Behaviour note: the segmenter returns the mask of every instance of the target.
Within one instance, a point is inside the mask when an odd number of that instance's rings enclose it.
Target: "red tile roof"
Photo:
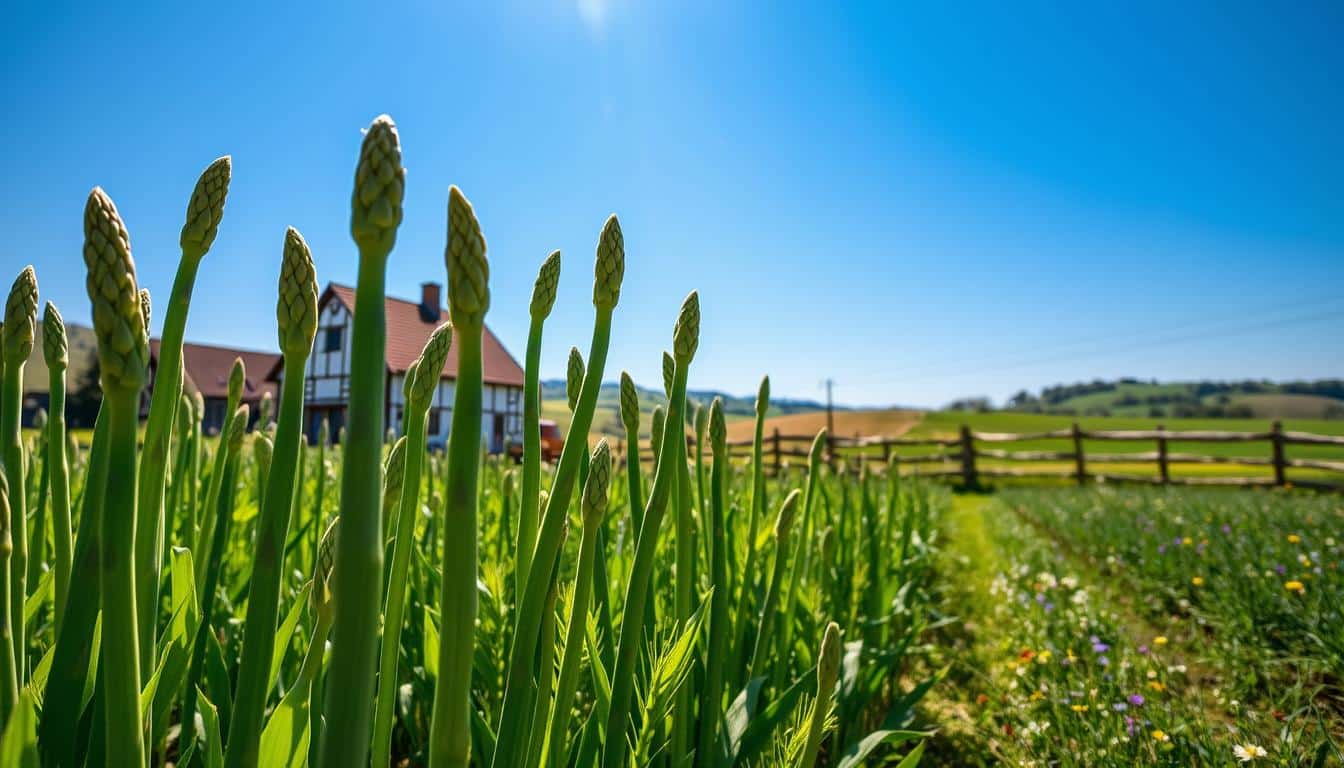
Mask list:
[[[184,386],[189,390],[199,390],[204,398],[226,398],[228,378],[235,358],[242,358],[246,374],[243,396],[244,402],[260,400],[263,392],[270,391],[273,398],[278,395],[275,382],[268,380],[268,376],[280,358],[280,354],[260,351],[239,349],[186,342],[183,346]],[[151,361],[158,362],[160,339],[151,339]]]
[[[441,307],[439,321],[425,322],[417,302],[387,296],[384,303],[386,318],[386,355],[388,370],[392,373],[403,373],[420,354],[434,329],[449,319],[448,310]],[[524,370],[487,326],[482,335],[483,380],[488,383],[522,387],[524,383]],[[355,306],[355,291],[353,287],[330,282],[319,301],[321,307],[331,298],[339,300],[353,315]],[[444,366],[442,378],[456,379],[458,370],[457,343],[456,337]]]

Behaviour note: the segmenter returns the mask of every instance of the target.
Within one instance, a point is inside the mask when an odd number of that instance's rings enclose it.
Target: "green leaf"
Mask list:
[[[281,666],[295,629],[305,608],[308,604],[308,597],[312,587],[311,582],[307,582],[295,598],[293,604],[275,635],[274,645],[268,680],[274,681],[278,678]]]
[[[39,768],[36,731],[37,725],[37,716],[33,695],[30,689],[24,687],[0,738],[0,768]]]
[[[730,766],[736,763],[737,754],[741,747],[743,737],[757,709],[761,689],[767,679],[763,677],[756,677],[749,681],[735,698],[725,714],[722,744],[726,752],[721,755],[721,765]]]
[[[859,766],[866,765],[865,761],[872,752],[881,745],[896,746],[907,741],[926,738],[932,734],[923,732],[900,730],[879,730],[873,732],[851,745],[842,756],[836,768],[855,768]],[[901,762],[901,766],[917,765],[923,750],[923,742]],[[913,756],[915,762],[909,762]]]
[[[439,645],[439,638],[438,631],[429,609],[427,608],[423,612],[425,659],[425,669],[431,680],[437,681],[438,675],[439,656],[437,652]]]
[[[261,735],[259,754],[259,765],[270,766],[277,768],[303,768],[306,764],[311,739],[309,701],[309,690],[292,687],[277,706],[265,726]]]
[[[25,624],[32,625],[37,612],[45,601],[49,598],[53,588],[53,570],[47,570],[42,575],[33,593],[28,596],[24,606]]]
[[[895,768],[915,768],[921,761],[925,746],[928,742],[920,742]]]

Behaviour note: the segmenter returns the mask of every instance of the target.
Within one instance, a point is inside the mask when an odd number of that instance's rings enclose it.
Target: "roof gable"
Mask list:
[[[418,302],[387,296],[384,300],[386,323],[386,359],[389,373],[404,373],[419,356],[433,331],[449,318],[448,309],[441,308],[439,322],[425,322]],[[485,383],[522,387],[524,382],[523,369],[487,325],[483,330],[482,345],[483,379]],[[355,291],[353,287],[330,282],[318,302],[323,309],[330,300],[339,300],[353,316],[355,309]],[[458,369],[458,338],[455,330],[453,343],[440,377],[456,379]]]

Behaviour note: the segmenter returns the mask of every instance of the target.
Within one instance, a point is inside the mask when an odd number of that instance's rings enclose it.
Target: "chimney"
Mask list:
[[[441,285],[435,282],[425,282],[421,284],[422,294],[420,305],[420,313],[423,321],[429,323],[439,323],[441,316]]]

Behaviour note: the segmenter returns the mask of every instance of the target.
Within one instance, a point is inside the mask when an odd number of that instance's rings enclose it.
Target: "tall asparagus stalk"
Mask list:
[[[0,472],[0,518],[0,599],[5,599],[4,610],[0,610],[0,722],[7,722],[18,698],[17,670],[14,665],[15,659],[8,607],[9,592],[11,588],[8,561],[12,553],[12,538],[9,528],[10,508],[8,484],[4,473]]]
[[[640,414],[637,390],[628,372],[622,371],[620,378],[620,413],[626,439],[626,463],[628,490],[631,518],[630,540],[634,541],[637,536],[640,525],[644,500],[641,487],[642,483],[640,460],[639,431]]]
[[[9,532],[12,540],[12,553],[10,557],[10,595],[6,610],[10,612],[9,626],[13,636],[12,660],[20,685],[24,682],[25,672],[26,638],[24,608],[27,578],[27,548],[25,455],[21,439],[21,413],[23,374],[26,362],[35,342],[38,292],[35,271],[28,265],[17,276],[8,295],[5,307],[2,342],[3,374],[0,378],[0,437],[4,472],[10,488]]]
[[[801,579],[810,572],[813,535],[812,511],[821,469],[822,460],[827,442],[827,430],[823,427],[815,437],[809,453],[808,476],[804,493],[800,535],[796,537],[793,554],[789,566],[788,588],[784,598],[783,609],[786,616],[790,616],[797,599],[797,593]],[[775,685],[783,684],[787,671],[787,662],[793,648],[793,633],[796,621],[784,621],[780,645],[783,663],[775,675]]]
[[[606,768],[624,768],[628,743],[626,736],[637,655],[643,624],[635,618],[643,614],[654,559],[659,529],[672,486],[680,481],[675,462],[658,461],[653,487],[644,514],[630,579],[628,583],[615,668],[612,677],[611,701],[605,730],[606,740],[602,765]],[[675,376],[662,441],[665,450],[676,452],[668,441],[681,440],[684,447],[682,418],[689,365],[697,349],[700,320],[698,293],[692,292],[682,305],[674,331]]]
[[[515,573],[515,596],[522,596],[536,542],[538,519],[540,508],[540,470],[541,456],[540,433],[540,396],[539,373],[544,323],[552,310],[557,292],[561,263],[560,250],[551,253],[542,264],[535,282],[529,309],[531,319],[526,352],[524,381],[522,491],[518,522]]]
[[[797,488],[789,493],[781,507],[774,530],[775,546],[774,562],[762,610],[749,669],[748,678],[762,674],[767,664],[770,651],[771,634],[785,576],[785,569],[789,560],[789,537],[800,493]]]
[[[384,307],[386,261],[395,242],[397,228],[401,221],[405,177],[397,130],[391,118],[385,115],[376,118],[364,136],[352,200],[351,231],[360,253],[351,355],[350,395],[341,490],[342,535],[338,538],[335,574],[335,611],[332,630],[333,652],[319,752],[321,768],[367,765],[374,692],[384,543],[381,530],[379,461],[383,434],[386,325]]]
[[[604,438],[593,451],[583,495],[582,533],[577,571],[570,606],[564,649],[546,741],[549,767],[565,766],[566,740],[577,684],[587,622],[589,597],[594,583],[593,568],[601,521],[608,505],[608,491],[611,469],[610,448]]]
[[[195,738],[196,688],[203,672],[208,635],[212,630],[212,615],[223,564],[223,558],[233,514],[240,451],[250,415],[248,405],[239,406],[229,423],[229,431],[222,436],[219,450],[225,457],[222,481],[223,489],[218,498],[217,508],[211,512],[219,520],[213,528],[209,553],[204,559],[207,564],[206,575],[202,589],[200,618],[193,641],[191,658],[181,710],[181,720],[186,731],[182,748],[184,753]]]
[[[390,576],[388,580],[385,604],[373,741],[372,765],[381,766],[390,764],[391,736],[395,698],[397,663],[407,589],[407,575],[418,513],[420,481],[426,450],[428,409],[439,384],[453,337],[453,325],[446,323],[434,330],[421,355],[406,374],[405,407],[407,449],[404,464],[404,476],[398,510]]]
[[[749,615],[749,606],[755,586],[756,530],[764,505],[763,442],[764,421],[769,405],[769,376],[762,378],[755,404],[756,415],[751,470],[752,480],[746,536],[746,554],[735,614],[739,619],[735,638],[730,649],[731,658],[730,681],[735,686],[744,683],[743,672],[744,657],[746,652],[748,622],[740,618]]]
[[[436,688],[429,747],[431,768],[467,766],[470,756],[470,689],[477,603],[477,513],[483,377],[481,347],[484,318],[490,306],[489,271],[484,238],[472,206],[456,186],[450,187],[448,213],[448,242],[445,254],[447,269],[451,320],[458,336],[458,373],[448,448],[448,482],[444,508],[444,559],[442,569],[442,632],[438,651],[440,676]],[[554,558],[544,560],[549,568]]]
[[[61,621],[69,588],[72,552],[72,539],[69,476],[66,448],[66,424],[65,413],[66,373],[68,366],[68,345],[65,327],[61,315],[49,300],[45,306],[43,316],[43,353],[48,372],[49,396],[49,409],[47,443],[47,462],[50,479],[54,553],[53,568],[55,633],[59,635]]]
[[[231,768],[256,766],[266,699],[272,683],[268,676],[274,645],[284,553],[293,509],[295,470],[299,457],[304,405],[304,370],[316,335],[318,287],[310,250],[299,232],[291,227],[286,231],[277,305],[278,339],[284,362],[283,388],[275,441],[258,522],[241,660],[236,687],[225,765]]]
[[[108,476],[102,528],[101,588],[103,637],[101,673],[104,680],[107,766],[143,766],[145,761],[140,714],[139,639],[136,604],[135,538],[137,527],[136,499],[138,410],[140,391],[146,380],[149,355],[145,316],[138,290],[128,234],[112,200],[99,188],[94,188],[86,205],[84,258],[88,271],[87,285],[99,355],[101,384],[108,413]]]
[[[520,764],[521,756],[527,745],[523,742],[530,724],[530,693],[533,683],[533,667],[546,595],[545,577],[559,550],[562,530],[580,459],[586,450],[581,441],[566,440],[545,507],[523,595],[518,610],[509,657],[508,673],[493,762],[494,768],[514,768]],[[593,301],[596,311],[593,336],[581,393],[570,428],[571,435],[586,435],[589,431],[605,365],[610,336],[612,314],[618,302],[625,263],[624,243],[618,220],[613,215],[606,220],[597,249]]]
[[[831,708],[841,660],[841,640],[839,626],[834,622],[829,622],[825,629],[820,649],[817,666],[817,692],[808,726],[808,733],[801,759],[798,765],[808,767],[815,766],[820,745],[825,729],[825,724]]]
[[[223,450],[225,438],[233,431],[233,421],[236,417],[246,377],[245,367],[241,358],[235,358],[227,385],[226,401],[227,405],[226,415],[220,433],[221,440],[214,454],[211,473],[207,486],[204,507],[204,514],[194,540],[193,551],[198,557],[195,562],[195,578],[198,585],[205,581],[207,562],[206,552],[213,538],[213,531],[217,523],[215,512],[220,495],[223,491],[222,481],[227,453]]]
[[[705,655],[706,671],[700,706],[700,728],[697,755],[706,760],[717,756],[718,727],[721,719],[724,656],[731,629],[729,613],[730,594],[727,575],[724,509],[724,489],[727,461],[726,427],[720,398],[716,397],[709,408],[708,424],[713,450],[713,460],[710,481],[710,503],[711,555],[710,572],[712,588],[707,648]]]
[[[181,256],[164,317],[153,391],[151,397],[140,462],[137,515],[141,523],[136,532],[135,555],[137,578],[137,601],[141,673],[147,677],[154,669],[159,578],[159,566],[163,559],[164,523],[163,501],[170,442],[183,381],[182,352],[183,337],[198,267],[217,235],[231,176],[231,158],[225,155],[211,163],[198,179],[189,202],[180,238]]]

